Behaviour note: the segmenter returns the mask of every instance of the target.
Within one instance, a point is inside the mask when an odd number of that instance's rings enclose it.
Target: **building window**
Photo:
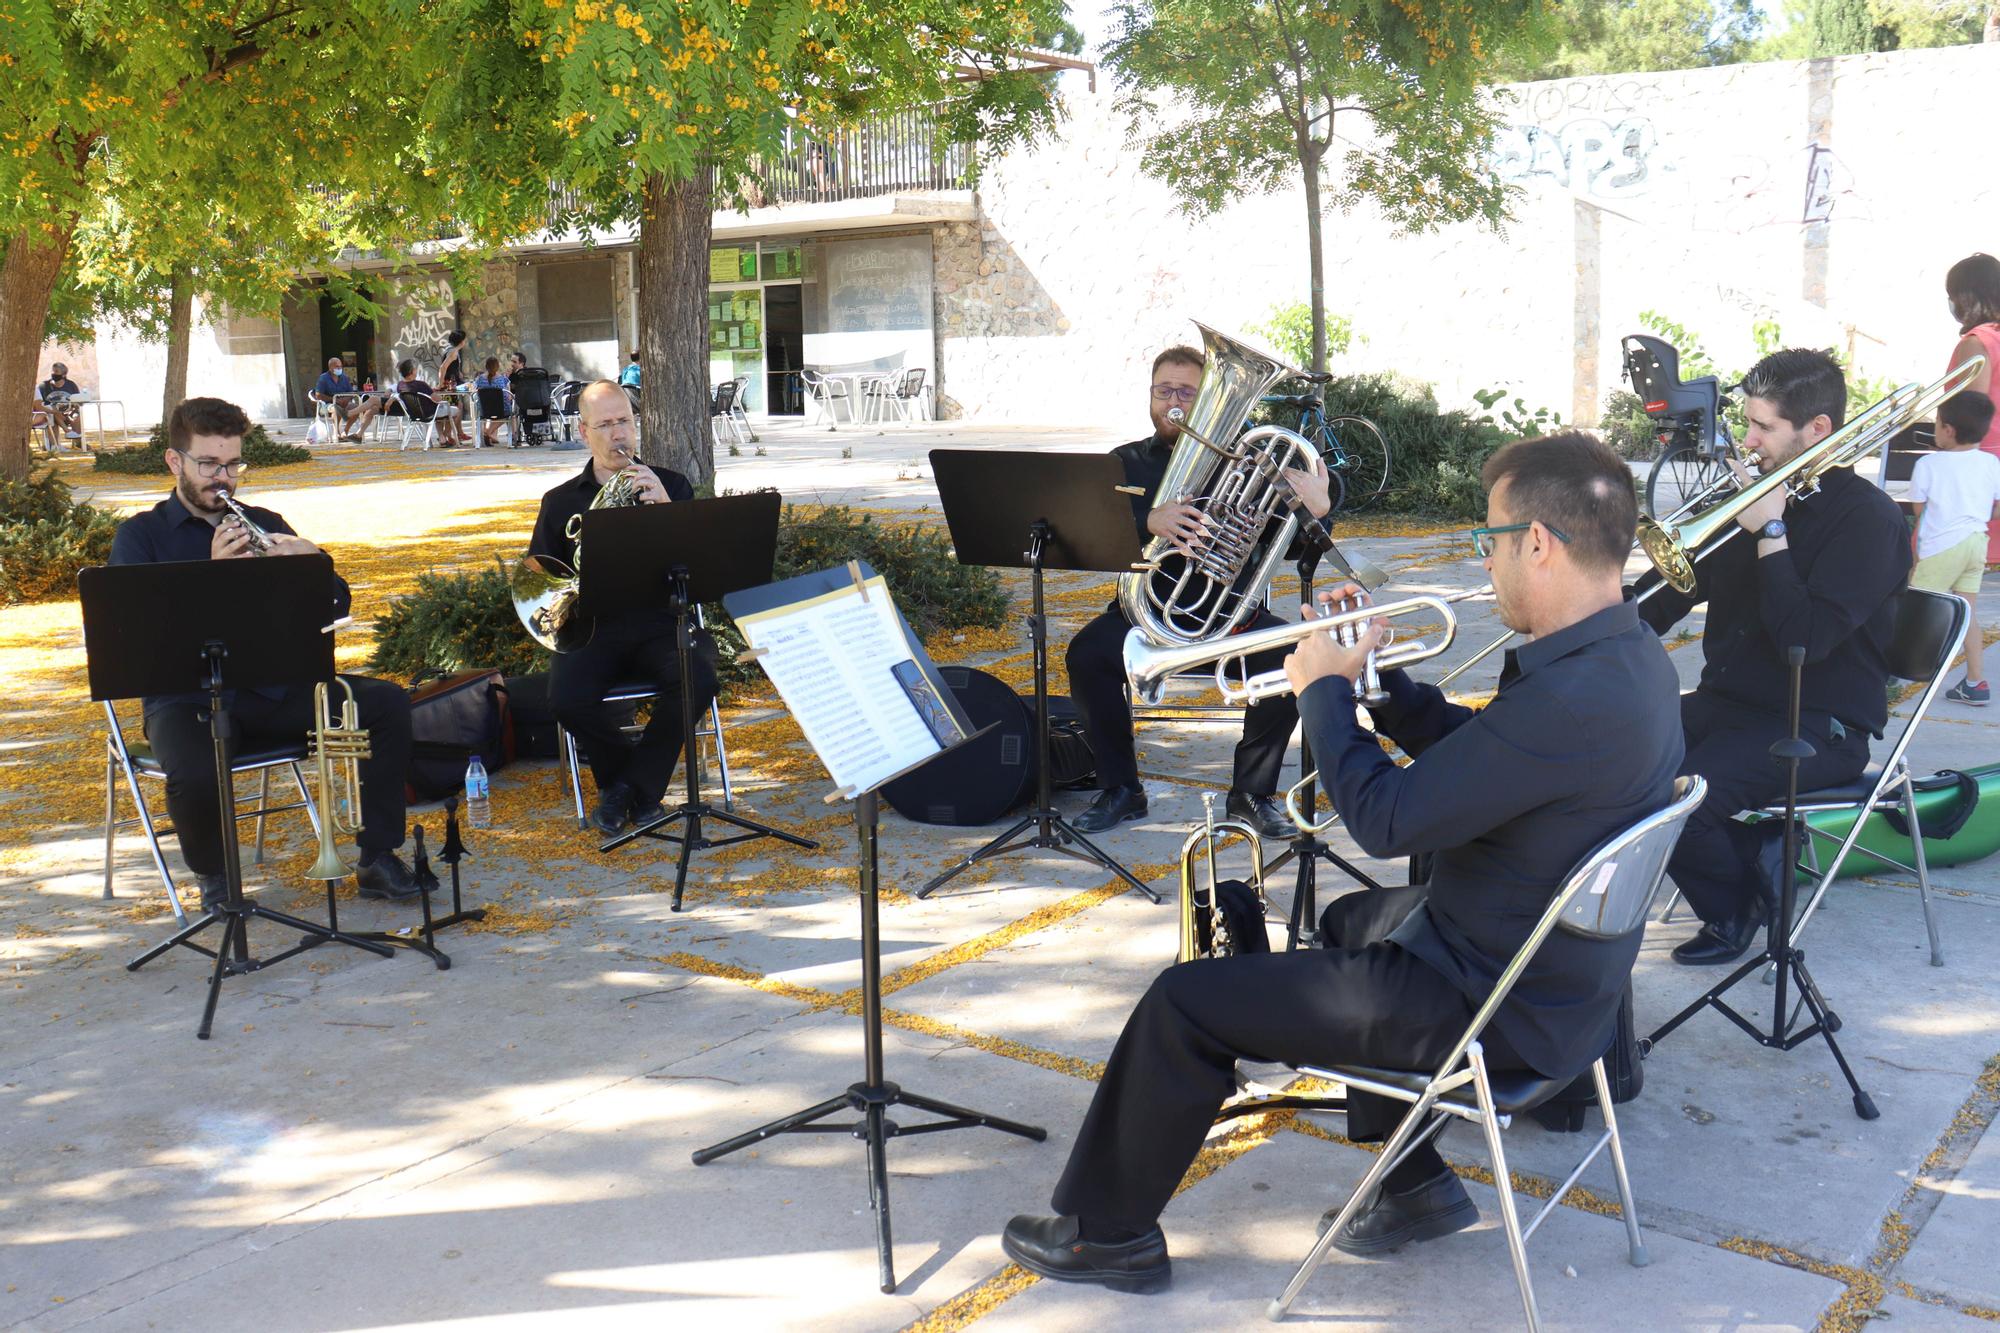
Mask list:
[[[561,376],[577,379],[614,378],[620,361],[614,310],[615,260],[607,259],[545,265],[537,268],[537,290],[543,363]]]

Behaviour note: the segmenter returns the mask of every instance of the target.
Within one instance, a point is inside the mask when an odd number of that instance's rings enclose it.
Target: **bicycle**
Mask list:
[[[1333,379],[1333,375],[1302,372],[1290,378],[1312,386],[1310,393],[1295,395],[1264,395],[1259,401],[1268,407],[1297,409],[1301,416],[1292,428],[1316,447],[1328,472],[1330,512],[1359,513],[1380,499],[1387,492],[1391,466],[1390,449],[1382,432],[1369,418],[1353,415],[1327,416],[1323,395],[1324,385]]]
[[[1665,341],[1645,335],[1628,335],[1622,340],[1625,375],[1638,395],[1664,449],[1647,475],[1643,509],[1655,518],[1675,513],[1717,490],[1732,476],[1727,462],[1739,454],[1721,406],[1742,387],[1740,383],[1722,388],[1713,374],[1683,382],[1678,375],[1678,352]]]

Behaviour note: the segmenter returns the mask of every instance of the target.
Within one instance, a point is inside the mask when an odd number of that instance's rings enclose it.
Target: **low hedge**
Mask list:
[[[69,487],[52,471],[26,483],[0,479],[0,605],[73,596],[77,570],[107,561],[119,518],[92,505],[73,501]]]
[[[957,563],[944,530],[929,524],[889,525],[843,507],[786,506],[781,517],[773,574],[776,580],[861,558],[883,576],[905,616],[921,639],[968,627],[998,627],[1006,617],[1008,602],[998,575],[990,569]],[[409,681],[424,673],[495,667],[513,675],[546,669],[550,655],[528,636],[513,611],[505,572],[497,567],[474,574],[421,574],[416,592],[396,600],[377,622],[372,670]],[[707,623],[716,638],[725,688],[762,678],[756,668],[735,663],[744,644],[720,603],[704,607]]]
[[[1390,448],[1389,489],[1375,507],[1381,510],[1475,519],[1484,514],[1485,500],[1479,477],[1486,458],[1515,436],[1462,410],[1440,411],[1429,387],[1389,374],[1342,376],[1326,384],[1324,399],[1328,416],[1355,415],[1367,418],[1380,428]],[[1262,415],[1287,427],[1297,425],[1298,413],[1288,408]]]
[[[98,452],[94,457],[93,468],[98,471],[139,475],[165,475],[169,470],[165,460],[166,432],[163,423],[154,427],[146,445]],[[262,425],[253,425],[243,440],[242,456],[254,469],[270,468],[311,461],[313,455],[309,449],[274,440]]]

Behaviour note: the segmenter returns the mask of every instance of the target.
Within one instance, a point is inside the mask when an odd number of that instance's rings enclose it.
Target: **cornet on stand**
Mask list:
[[[352,874],[354,870],[339,858],[333,840],[356,836],[361,829],[359,761],[371,757],[369,732],[359,726],[357,705],[351,685],[336,676],[336,682],[345,693],[338,727],[331,718],[329,685],[323,681],[315,686],[315,724],[308,738],[308,759],[315,767],[319,854],[307,877],[319,880],[337,880]]]
[[[1251,871],[1249,881],[1261,912],[1265,902],[1262,845],[1257,829],[1242,820],[1226,819],[1218,823],[1214,815],[1214,792],[1203,792],[1204,824],[1185,840],[1179,857],[1179,941],[1176,962],[1187,962],[1198,958],[1226,956],[1247,952],[1246,941],[1235,940],[1222,910],[1215,867],[1219,839],[1233,835],[1244,839],[1248,845]],[[1206,860],[1205,889],[1197,887],[1197,860]]]

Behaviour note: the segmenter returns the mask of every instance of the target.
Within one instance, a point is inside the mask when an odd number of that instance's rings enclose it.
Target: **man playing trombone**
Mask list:
[[[1350,892],[1324,911],[1325,950],[1231,955],[1173,966],[1156,979],[1124,1028],[1053,1196],[1057,1218],[1015,1217],[1002,1234],[1008,1256],[1041,1276],[1147,1291],[1167,1282],[1171,1266],[1158,1218],[1234,1086],[1236,1060],[1428,1068],[1442,1061],[1571,870],[1592,848],[1668,801],[1682,755],[1673,665],[1620,586],[1637,519],[1629,470],[1606,445],[1585,434],[1569,433],[1505,446],[1486,464],[1487,526],[1474,531],[1504,623],[1532,639],[1509,653],[1496,699],[1477,712],[1394,669],[1382,674],[1388,701],[1371,710],[1376,726],[1414,758],[1400,769],[1356,718],[1356,685],[1382,622],[1370,620],[1357,647],[1311,632],[1284,662],[1328,792],[1352,836],[1371,857],[1436,853],[1429,885]],[[1482,1037],[1489,1066],[1569,1079],[1607,1049],[1638,940],[1599,941],[1552,935]],[[1469,1227],[1478,1214],[1457,1178],[1427,1142],[1391,1171],[1378,1198],[1335,1241],[1347,1253],[1374,1254]],[[1401,1105],[1350,1090],[1347,1134],[1377,1140],[1393,1130]],[[1321,596],[1324,605],[1361,595],[1351,584]]]
[[[196,397],[178,404],[167,422],[166,464],[175,481],[173,492],[149,510],[123,520],[116,533],[108,563],[125,564],[310,554],[319,551],[272,510],[232,505],[245,465],[241,443],[251,424],[239,406],[216,398]],[[396,854],[406,835],[405,780],[412,747],[411,705],[406,691],[391,681],[344,675],[358,705],[360,726],[369,733],[371,756],[358,764],[361,793],[357,882],[361,896],[403,899],[419,892],[411,872]],[[206,693],[198,695],[147,697],[143,704],[145,735],[165,773],[167,809],[188,868],[197,878],[205,906],[219,902],[224,883],[221,816]],[[232,691],[236,747],[297,744],[314,728],[315,702],[311,681],[288,688]],[[336,575],[327,610],[329,622],[347,614],[351,599],[347,584]],[[241,607],[246,623],[254,622],[258,607]],[[259,528],[254,534],[237,515],[237,509]]]
[[[1694,566],[1697,588],[1683,595],[1651,573],[1641,581],[1643,619],[1662,634],[1702,601],[1708,604],[1700,685],[1681,701],[1687,772],[1702,774],[1709,782],[1708,797],[1687,823],[1667,871],[1704,925],[1672,952],[1675,961],[1693,965],[1727,963],[1746,953],[1765,918],[1782,856],[1779,840],[1732,817],[1782,795],[1786,770],[1770,760],[1769,747],[1789,732],[1789,676],[1783,649],[1803,645],[1801,728],[1816,752],[1798,767],[1801,792],[1842,783],[1858,777],[1868,762],[1868,737],[1881,735],[1886,722],[1886,650],[1894,630],[1894,600],[1912,568],[1908,529],[1894,501],[1846,467],[1825,471],[1815,493],[1793,502],[1781,485],[1734,515],[1746,535],[1721,544]],[[1845,421],[1847,393],[1842,369],[1823,351],[1787,348],[1759,360],[1744,379],[1747,448],[1767,474],[1834,434]]]

